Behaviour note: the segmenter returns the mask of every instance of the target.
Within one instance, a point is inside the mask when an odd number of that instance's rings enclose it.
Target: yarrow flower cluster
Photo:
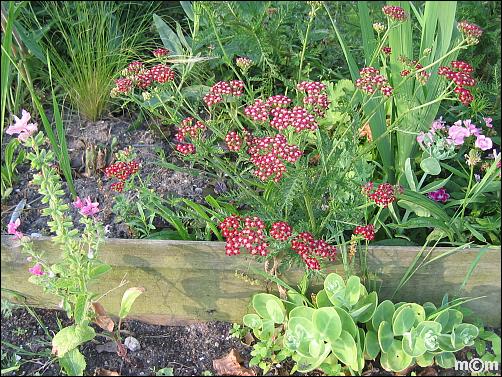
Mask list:
[[[407,19],[407,15],[404,9],[398,6],[394,6],[386,5],[382,7],[382,12],[388,17],[393,20],[398,22],[403,21]]]
[[[175,138],[178,143],[176,147],[176,150],[181,153],[186,155],[195,153],[195,146],[189,143],[185,144],[186,137],[190,135],[190,138],[195,139],[199,137],[201,133],[205,131],[207,127],[202,122],[198,121],[191,117],[187,117],[182,121],[180,126],[177,131]]]
[[[115,178],[119,179],[119,182],[113,183],[110,188],[118,192],[122,192],[126,181],[130,176],[138,172],[140,166],[139,162],[135,161],[127,162],[120,161],[107,167],[104,171],[107,178],[115,177]]]
[[[14,124],[9,126],[6,130],[7,135],[11,135],[18,134],[17,138],[20,142],[24,142],[38,130],[37,123],[28,123],[31,118],[31,114],[23,109],[21,119],[14,115]]]
[[[163,84],[173,81],[175,77],[175,73],[172,68],[165,64],[158,64],[149,69],[145,67],[145,63],[138,61],[132,61],[122,72],[123,77],[121,77],[115,80],[116,85],[112,90],[110,94],[113,98],[121,93],[128,94],[133,92],[135,87],[144,90],[150,88],[154,83]],[[169,50],[163,48],[159,48],[151,52],[157,58],[169,55]]]
[[[483,30],[477,25],[469,22],[465,20],[461,20],[463,21],[458,22],[457,27],[459,31],[463,33],[471,44],[477,44],[479,41],[479,37],[483,34]]]
[[[240,150],[242,146],[242,140],[236,131],[231,131],[226,135],[225,140],[226,144],[229,150],[232,151],[236,152]]]
[[[392,51],[391,47],[385,46],[383,47],[382,47],[381,51],[386,55],[390,55]]]
[[[274,137],[252,137],[250,140],[250,145],[247,152],[250,156],[250,161],[258,168],[253,172],[260,180],[265,181],[271,178],[275,182],[279,181],[286,170],[285,162],[295,163],[301,157],[302,153],[297,146],[288,144],[285,135],[278,134]]]
[[[373,23],[373,29],[379,34],[383,33],[384,32],[386,28],[384,24],[380,22],[375,22],[377,23]]]
[[[380,183],[375,191],[373,182],[369,182],[362,187],[363,193],[368,196],[368,198],[375,202],[377,205],[385,208],[397,199],[396,196],[397,194],[402,192],[402,186],[394,186],[388,183]]]
[[[292,234],[292,228],[288,223],[280,221],[281,222],[277,222],[273,223],[270,232],[270,234],[274,239],[282,241],[287,241]]]
[[[313,111],[320,117],[324,116],[326,109],[329,107],[330,103],[326,94],[325,93],[326,85],[320,82],[312,81],[303,81],[296,86],[298,90],[306,92],[308,94],[303,98],[303,102],[305,105],[309,105],[313,107]]]
[[[167,56],[170,52],[171,51],[165,48],[158,48],[154,50],[153,49],[152,53],[154,56],[158,58],[163,56]]]
[[[392,96],[393,88],[389,85],[386,77],[380,74],[377,68],[371,67],[364,67],[359,72],[361,77],[357,79],[355,83],[356,87],[366,93],[371,94],[375,93],[375,91],[380,90],[382,94],[387,97]]]
[[[237,57],[236,60],[236,64],[243,72],[247,72],[247,71],[253,64],[253,60],[250,59],[246,57]]]
[[[476,80],[470,75],[474,70],[471,65],[463,61],[453,61],[449,67],[445,66],[441,66],[438,70],[438,74],[445,77],[453,82],[456,86],[454,91],[458,96],[461,103],[467,106],[474,100],[474,98],[469,90],[464,87],[472,87],[476,85]]]
[[[223,101],[224,95],[231,96],[235,96],[239,97],[243,94],[244,86],[244,82],[240,80],[232,80],[228,82],[224,81],[218,82],[211,87],[209,93],[204,96],[203,99],[207,106],[210,107],[218,103]]]
[[[447,201],[450,197],[451,196],[447,193],[445,188],[441,188],[437,190],[429,193],[428,192],[428,197],[432,200],[439,202],[446,203]]]
[[[255,255],[266,256],[268,253],[268,245],[265,241],[265,236],[264,232],[265,226],[263,221],[257,217],[247,217],[243,218],[239,216],[232,215],[224,219],[219,226],[222,231],[222,235],[226,238],[226,247],[225,245],[226,254],[230,256],[240,254],[241,249],[246,249],[250,254]]]
[[[331,261],[335,260],[337,248],[334,246],[330,245],[325,241],[321,239],[316,240],[310,232],[302,232],[295,237],[291,242],[291,249],[299,255],[305,263],[308,269],[313,270],[320,270],[320,264],[317,257],[326,258]]]
[[[92,202],[91,198],[89,197],[85,198],[83,202],[80,197],[77,196],[77,197],[74,203],[73,201],[73,206],[78,209],[80,210],[80,214],[85,217],[92,216],[96,215],[99,211],[99,207],[98,209],[99,203],[97,202]]]
[[[408,68],[403,69],[400,73],[400,77],[404,77],[410,74],[411,72],[421,70],[424,66],[416,60],[410,60],[404,57],[401,57],[400,61],[405,64]],[[416,72],[415,77],[416,79],[420,84],[425,85],[431,74],[425,71]]]
[[[354,229],[353,234],[363,236],[363,238],[369,241],[374,240],[375,236],[375,231],[374,226],[373,224],[369,224],[365,226],[358,226]]]

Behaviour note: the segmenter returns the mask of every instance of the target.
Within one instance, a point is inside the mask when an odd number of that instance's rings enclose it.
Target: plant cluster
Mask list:
[[[261,293],[255,295],[252,300],[254,313],[245,315],[242,320],[257,340],[253,347],[251,365],[258,364],[266,371],[274,364],[290,356],[296,362],[293,371],[305,373],[318,368],[330,375],[362,373],[366,360],[374,360],[379,356],[382,367],[387,371],[400,372],[414,364],[424,367],[431,365],[435,362],[443,368],[453,368],[455,364],[455,352],[474,345],[481,331],[475,325],[463,322],[463,313],[456,308],[463,302],[459,299],[438,307],[428,301],[423,305],[403,302],[397,303],[387,300],[379,302],[377,292],[368,292],[357,276],[350,276],[346,281],[336,273],[331,273],[325,278],[323,288],[316,294],[311,302],[304,296],[293,290],[288,291],[288,298],[284,301],[271,294]]]

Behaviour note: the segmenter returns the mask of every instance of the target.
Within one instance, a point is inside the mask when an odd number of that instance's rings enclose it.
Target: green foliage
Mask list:
[[[312,306],[305,300],[284,301],[294,305],[287,310],[278,298],[269,294],[258,294],[253,297],[253,309],[257,314],[247,314],[243,319],[244,325],[252,330],[259,343],[254,345],[253,353],[263,352],[272,360],[274,352],[281,355],[288,354],[296,363],[294,370],[305,373],[318,368],[327,373],[337,370],[361,374],[366,360],[375,360],[380,354],[380,362],[385,370],[395,372],[403,371],[415,361],[422,367],[432,365],[434,361],[444,368],[451,368],[455,363],[454,353],[466,347],[472,346],[482,339],[490,339],[495,345],[495,352],[500,352],[500,339],[491,333],[482,331],[472,324],[463,323],[463,313],[455,309],[463,300],[447,301],[438,309],[432,302],[421,305],[414,303],[401,303],[395,304],[388,300],[378,303],[377,292],[368,293],[357,276],[350,276],[347,281],[335,273],[331,273],[324,279],[324,289],[318,292]],[[274,322],[282,318],[286,314],[282,323]],[[300,294],[291,290],[288,294]],[[282,343],[283,348],[277,347]]]
[[[9,196],[12,191],[13,185],[16,179],[16,167],[24,161],[25,155],[23,150],[21,149],[18,150],[19,143],[17,139],[12,139],[5,148],[5,152],[2,154],[3,158],[1,169],[1,194],[2,200]]]
[[[88,119],[95,120],[99,117],[110,103],[109,94],[113,84],[114,75],[132,58],[137,55],[139,48],[146,47],[144,38],[152,8],[147,8],[139,14],[131,14],[130,7],[121,6],[111,2],[95,2],[78,1],[70,3],[47,2],[43,4],[41,9],[37,8],[33,9],[23,18],[24,26],[28,29],[49,29],[41,41],[42,49],[46,49],[54,66],[54,75],[75,108]]]

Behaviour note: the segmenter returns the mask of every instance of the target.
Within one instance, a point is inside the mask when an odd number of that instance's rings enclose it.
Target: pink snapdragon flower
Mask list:
[[[7,227],[8,234],[14,235],[16,238],[20,239],[23,237],[23,233],[19,231],[17,231],[17,229],[20,225],[20,220],[19,218],[14,222],[10,221]]]
[[[84,216],[93,216],[99,212],[99,207],[98,209],[99,203],[97,202],[92,202],[92,200],[88,197],[84,199],[84,201],[81,200],[78,196],[75,201],[76,202],[73,202],[74,207],[80,210],[80,214]]]
[[[484,135],[478,135],[476,140],[475,143],[475,147],[480,149],[484,151],[492,148],[493,144],[491,138],[487,137]]]
[[[22,112],[22,117],[20,118],[14,115],[14,119],[15,123],[7,128],[6,133],[9,135],[19,134],[17,139],[22,142],[25,142],[33,133],[37,131],[37,123],[28,123],[31,118],[30,113],[23,109]]]
[[[29,268],[29,272],[34,275],[40,276],[44,274],[42,267],[38,262],[36,265],[31,268]]]

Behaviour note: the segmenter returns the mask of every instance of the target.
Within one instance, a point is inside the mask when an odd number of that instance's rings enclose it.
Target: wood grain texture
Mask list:
[[[134,304],[131,317],[159,324],[173,324],[204,320],[220,320],[240,322],[249,309],[250,298],[255,293],[265,291],[265,283],[253,285],[236,275],[236,271],[257,279],[249,270],[250,266],[263,268],[251,258],[244,256],[226,257],[223,242],[203,242],[107,239],[98,256],[113,269],[91,289],[95,292],[103,293],[119,285],[124,276],[130,283],[106,296],[102,302],[108,312],[118,313],[122,293],[130,286],[142,286],[147,290]],[[418,271],[396,296],[393,301],[415,301],[419,303],[430,301],[439,304],[444,294],[448,293],[450,297],[487,296],[467,304],[487,324],[500,327],[501,309],[501,263],[500,248],[492,248],[482,256],[468,283],[461,292],[459,288],[471,263],[480,249],[466,249],[433,263]],[[58,300],[43,294],[40,288],[29,283],[28,265],[24,254],[20,253],[19,242],[8,236],[2,236],[1,267],[2,296],[9,290],[19,292],[28,298],[28,302],[39,306],[56,307]],[[390,298],[395,287],[420,248],[414,247],[370,247],[368,253],[368,268],[374,276],[380,299]],[[47,237],[34,239],[35,247],[45,251],[48,261],[56,261],[60,251]],[[301,271],[291,271],[285,280],[294,286],[301,276]],[[336,264],[329,270],[343,273],[342,265]],[[444,252],[448,248],[438,248],[431,253],[432,257]]]

